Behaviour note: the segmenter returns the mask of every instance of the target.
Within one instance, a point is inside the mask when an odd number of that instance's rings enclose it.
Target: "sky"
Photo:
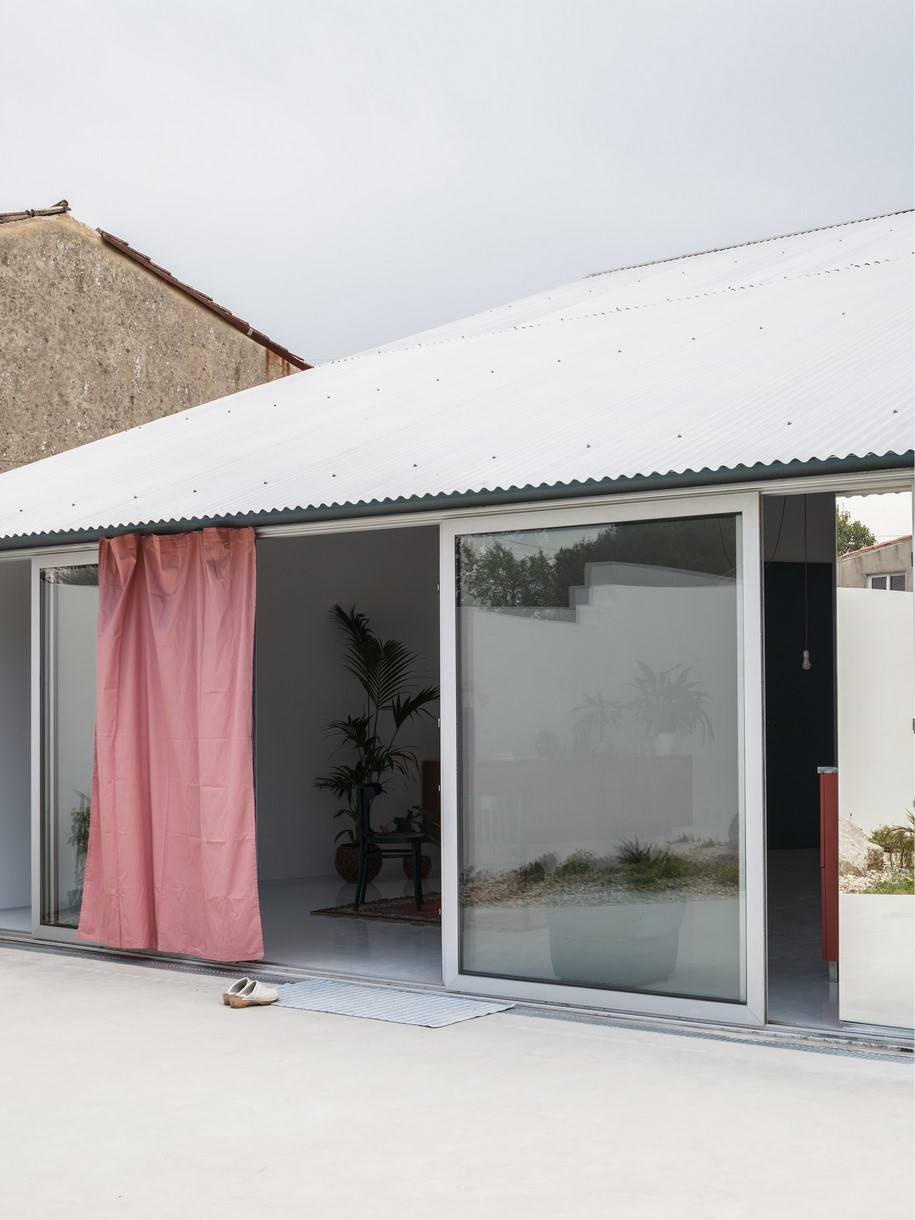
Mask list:
[[[837,497],[837,505],[841,510],[849,512],[852,520],[860,521],[871,529],[878,544],[913,534],[912,492],[885,492],[877,494]]]
[[[912,14],[910,0],[480,0],[115,0],[0,0],[0,212],[48,206],[65,196],[78,220],[113,232],[313,364],[366,349],[608,268],[912,207]]]

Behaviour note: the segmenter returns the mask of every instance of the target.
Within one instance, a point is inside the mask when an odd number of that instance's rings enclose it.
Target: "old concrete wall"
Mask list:
[[[837,582],[840,588],[868,588],[868,581],[871,576],[903,572],[905,576],[905,591],[913,592],[912,565],[912,537],[908,536],[889,543],[866,548],[840,557],[837,562]]]
[[[104,243],[97,233],[66,215],[32,218],[0,225],[0,472],[143,423],[297,371],[293,365],[233,328],[213,312]]]

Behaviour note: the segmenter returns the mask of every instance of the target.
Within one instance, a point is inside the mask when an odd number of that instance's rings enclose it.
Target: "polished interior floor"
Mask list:
[[[261,905],[267,961],[340,974],[432,984],[441,983],[440,929],[311,915],[311,910],[352,902],[354,887],[334,877],[261,883]],[[828,964],[820,956],[820,875],[818,851],[775,851],[769,854],[769,1020],[781,1024],[826,1028],[839,1028],[837,984],[830,981]],[[411,883],[389,867],[369,888],[367,899],[412,895]],[[425,883],[428,890],[440,888],[437,877]]]
[[[32,917],[30,907],[17,907],[0,910],[0,930],[4,930],[16,932],[31,932],[32,926]]]
[[[266,961],[336,974],[436,985],[441,983],[441,937],[440,928],[357,918],[343,918],[313,915],[311,911],[353,902],[354,887],[336,876],[260,883],[260,897]],[[366,901],[403,896],[412,901],[413,884],[394,869],[399,862],[387,862],[381,876],[367,888]],[[439,879],[431,876],[423,885],[426,893],[439,890]]]
[[[772,1023],[822,1028],[839,1028],[838,985],[829,978],[829,964],[821,957],[820,858],[818,849],[769,851],[767,859],[768,927],[768,1017]]]
[[[336,876],[260,883],[260,899],[267,962],[335,974],[434,985],[441,984],[441,939],[440,928],[312,915],[312,910],[352,902],[354,888]],[[820,956],[820,874],[818,850],[769,852],[768,865],[769,1020],[774,1023],[828,1029],[839,1028],[837,984],[829,979],[829,966]],[[368,888],[367,901],[396,896],[412,897],[412,883],[388,865],[381,876]],[[29,908],[0,910],[0,929],[29,933],[32,924]],[[427,891],[440,889],[440,880],[434,876],[425,883]]]

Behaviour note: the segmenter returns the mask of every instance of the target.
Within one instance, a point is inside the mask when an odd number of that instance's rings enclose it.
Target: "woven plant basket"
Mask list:
[[[335,868],[341,878],[349,884],[356,884],[358,877],[359,854],[355,843],[342,843],[336,848],[335,857]],[[372,858],[372,853],[374,849],[370,847],[370,858],[368,862],[367,879],[370,883],[377,877],[381,869],[383,861],[380,855]]]

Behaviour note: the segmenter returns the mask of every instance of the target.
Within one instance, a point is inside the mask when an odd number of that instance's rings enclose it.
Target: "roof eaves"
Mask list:
[[[301,357],[282,347],[219,304],[207,295],[179,280],[168,271],[155,263],[147,256],[135,250],[125,241],[99,228],[98,233],[103,241],[160,279],[174,287],[223,319],[226,323],[300,370],[306,370],[313,367]]]
[[[43,546],[73,546],[94,543],[100,538],[135,533],[176,533],[216,526],[227,527],[293,525],[309,522],[349,520],[427,511],[440,512],[462,508],[478,509],[523,503],[536,503],[647,491],[665,491],[757,482],[763,479],[803,478],[819,475],[852,474],[911,468],[915,462],[915,449],[901,454],[890,452],[886,454],[754,464],[750,466],[628,476],[561,483],[435,493],[378,500],[257,510],[232,514],[128,523],[110,526],[0,537],[0,550],[20,550]]]

